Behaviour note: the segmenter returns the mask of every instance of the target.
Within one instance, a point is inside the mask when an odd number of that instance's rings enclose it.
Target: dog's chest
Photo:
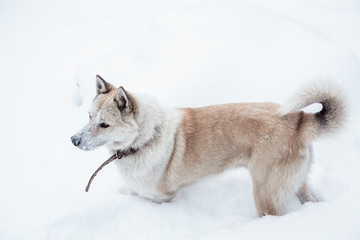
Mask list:
[[[147,159],[136,157],[129,157],[123,160],[118,162],[118,166],[123,179],[126,185],[133,191],[139,195],[150,199],[155,200],[161,194],[158,190],[158,184],[159,180],[162,176],[166,165],[162,164],[158,159]]]
[[[177,128],[181,120],[181,112],[174,110],[165,114],[165,118],[161,126],[158,127],[156,136],[147,144],[136,153],[118,161],[119,170],[125,182],[130,189],[139,195],[150,199],[157,202],[165,201],[169,199],[168,195],[159,192],[158,185],[159,181],[163,176],[169,160],[173,152],[175,143],[174,141]]]

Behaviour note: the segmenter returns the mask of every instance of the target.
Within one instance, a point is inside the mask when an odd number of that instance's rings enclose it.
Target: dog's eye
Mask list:
[[[99,126],[102,128],[106,128],[109,127],[109,124],[103,122],[102,124],[101,122]]]

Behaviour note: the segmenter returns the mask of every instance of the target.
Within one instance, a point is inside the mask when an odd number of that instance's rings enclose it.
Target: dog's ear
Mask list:
[[[111,84],[107,83],[101,76],[97,75],[96,76],[96,91],[97,95],[101,94],[105,94],[109,92],[110,92],[111,89],[114,88]]]
[[[118,90],[114,100],[117,104],[118,108],[121,112],[125,110],[129,113],[135,111],[135,107],[134,102],[132,96],[129,95],[121,85]]]

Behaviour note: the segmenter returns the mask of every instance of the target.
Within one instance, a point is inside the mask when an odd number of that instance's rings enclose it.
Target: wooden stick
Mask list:
[[[118,159],[119,158],[117,153],[113,155],[107,160],[95,171],[91,177],[85,190],[87,192],[88,192],[91,184],[93,180],[97,174],[103,167],[116,159]]]

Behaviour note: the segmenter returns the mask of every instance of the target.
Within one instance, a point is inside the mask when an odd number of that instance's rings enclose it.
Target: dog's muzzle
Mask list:
[[[83,136],[79,135],[81,136],[77,135],[75,135],[71,137],[71,140],[74,145],[77,146],[81,143],[81,137]]]

